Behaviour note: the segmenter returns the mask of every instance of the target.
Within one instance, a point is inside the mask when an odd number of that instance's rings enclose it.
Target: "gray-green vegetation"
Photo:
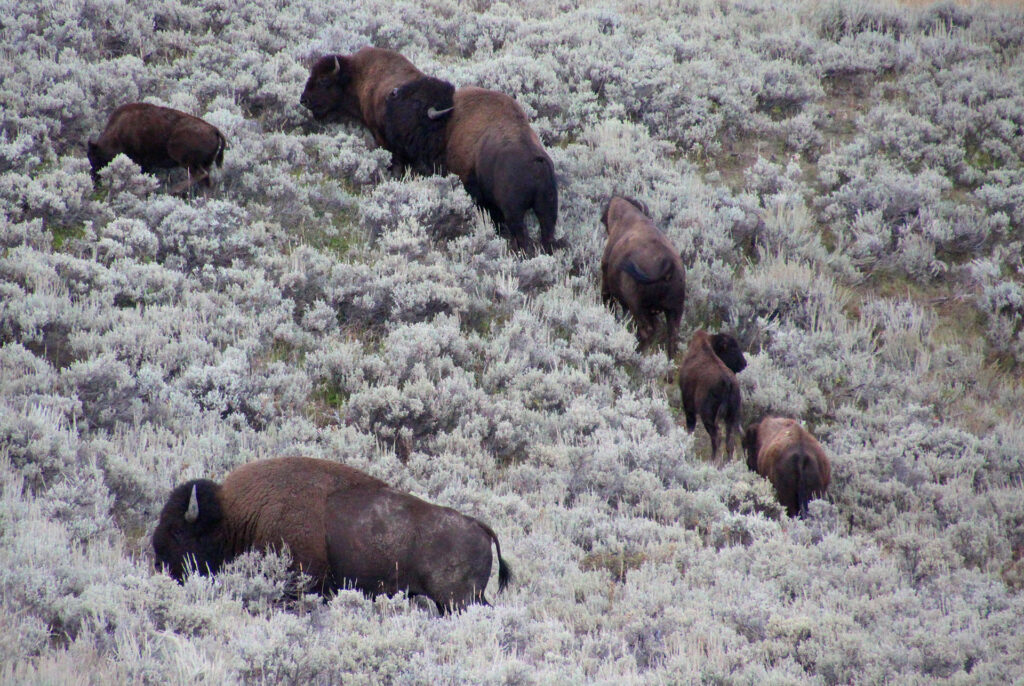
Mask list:
[[[449,0],[67,2],[0,0],[0,681],[19,683],[1008,683],[1024,678],[1024,338],[1024,14],[1011,6],[853,2]],[[153,570],[148,538],[169,489],[194,476],[218,480],[242,462],[292,453],[337,460],[491,523],[518,578],[494,604],[440,619],[428,603],[342,593],[329,603],[290,593],[286,558],[249,554],[216,578],[192,577],[182,586]],[[313,123],[297,102],[311,57],[371,44],[400,50],[428,74],[513,94],[529,113],[560,175],[562,251],[529,259],[513,256],[453,177],[395,177],[359,126]],[[698,328],[733,331],[748,350],[742,385],[745,423],[768,413],[795,416],[819,438],[834,463],[831,491],[802,521],[785,517],[768,484],[737,459],[711,466],[705,436],[685,434],[671,367],[660,348],[639,356],[629,318],[599,304],[600,210],[612,192],[641,198],[684,256],[689,278],[682,339]],[[126,157],[115,158],[94,190],[83,150],[115,106],[134,99],[200,115],[225,133],[230,145],[209,196],[171,197],[175,176],[146,176]]]

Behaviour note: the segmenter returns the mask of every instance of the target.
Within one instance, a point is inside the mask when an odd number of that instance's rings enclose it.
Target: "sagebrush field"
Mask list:
[[[0,0],[0,681],[12,683],[617,684],[650,683],[1010,683],[1024,679],[1024,12],[1012,4],[718,0],[607,1],[367,0],[363,2]],[[221,478],[236,465],[278,455],[309,455],[348,463],[432,502],[453,507],[491,524],[516,575],[508,591],[457,615],[440,618],[430,602],[343,592],[329,602],[292,594],[287,558],[249,554],[218,576],[178,583],[154,570],[149,538],[169,490],[191,477]],[[361,126],[315,123],[298,101],[312,59],[370,44],[399,50],[427,74],[508,92],[526,109],[559,174],[561,251],[530,258],[512,254],[454,177],[398,176]],[[640,198],[683,255],[688,289],[681,341],[700,328],[735,333],[751,364],[740,374],[745,424],[771,413],[799,418],[833,459],[833,486],[802,521],[786,517],[767,481],[748,471],[738,451],[722,465],[711,464],[706,433],[685,433],[674,371],[660,346],[640,356],[629,317],[600,303],[601,209],[613,192]],[[147,175],[122,155],[92,184],[84,148],[116,106],[132,100],[167,105],[200,116],[223,131],[230,145],[209,193],[180,198],[167,193],[183,172]]]

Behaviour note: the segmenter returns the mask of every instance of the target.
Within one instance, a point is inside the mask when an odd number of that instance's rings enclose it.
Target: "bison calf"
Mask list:
[[[222,166],[226,140],[218,129],[199,118],[174,109],[143,103],[132,103],[118,107],[111,115],[104,130],[97,140],[88,142],[87,155],[90,162],[94,182],[98,183],[100,170],[119,154],[125,154],[148,173],[156,169],[182,167],[188,172],[188,178],[171,190],[177,194],[200,182],[210,186],[209,172],[212,165]]]
[[[657,314],[663,312],[666,320],[667,354],[670,361],[676,354],[678,330],[682,316],[685,298],[685,271],[678,253],[662,232],[656,227],[647,214],[646,208],[633,199],[615,196],[609,202],[601,218],[608,234],[601,265],[602,298],[606,304],[614,298],[631,313],[636,323],[640,350],[644,350],[652,341],[657,329]]]
[[[829,486],[831,473],[830,463],[821,446],[815,438],[794,419],[769,417],[748,427],[743,439],[743,444],[747,454],[747,466],[772,482],[780,503],[786,507],[788,516],[805,515],[809,500],[823,496]]]
[[[489,527],[475,519],[388,487],[385,483],[358,470],[326,460],[292,457],[248,463],[231,472],[221,486],[209,480],[192,480],[174,489],[163,509],[152,539],[157,566],[165,568],[179,582],[190,567],[204,574],[216,572],[226,562],[248,550],[279,549],[287,545],[293,559],[293,567],[312,577],[318,590],[326,595],[343,588],[356,588],[371,596],[401,592],[429,597],[441,613],[462,609],[471,602],[487,603],[484,592],[492,566],[491,542],[497,550],[499,592],[510,580],[510,569],[502,558],[497,537]]]
[[[717,460],[718,448],[718,434],[717,423],[720,416],[725,425],[726,437],[726,454],[731,456],[733,448],[733,434],[740,429],[741,392],[735,375],[743,370],[747,364],[736,338],[726,334],[709,335],[705,330],[698,330],[693,336],[682,361],[679,372],[679,383],[687,430],[693,433],[698,414],[711,439],[712,460]]]
[[[442,80],[426,76],[401,54],[390,50],[372,47],[365,47],[350,55],[330,55],[322,57],[314,63],[300,99],[300,104],[310,110],[317,120],[341,118],[355,119],[368,128],[377,144],[393,154],[395,162],[412,167],[422,173],[431,173],[444,163],[444,133],[453,103],[454,86]]]

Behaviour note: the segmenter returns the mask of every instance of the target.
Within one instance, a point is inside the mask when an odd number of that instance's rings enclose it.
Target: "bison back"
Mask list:
[[[326,526],[330,567],[338,588],[356,588],[372,595],[405,591],[412,595],[425,595],[435,602],[441,612],[482,600],[492,564],[491,538],[478,522],[451,509],[434,505],[390,488],[339,491],[328,499],[327,510],[330,514]]]

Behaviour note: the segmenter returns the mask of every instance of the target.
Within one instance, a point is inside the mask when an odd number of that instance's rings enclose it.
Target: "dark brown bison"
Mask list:
[[[789,516],[805,515],[809,500],[823,496],[829,486],[831,474],[830,462],[818,441],[794,419],[767,417],[747,428],[743,441],[748,467],[771,481],[781,504],[785,506]]]
[[[720,417],[725,424],[726,438],[726,454],[731,457],[733,446],[733,434],[740,429],[741,394],[736,374],[743,370],[747,364],[736,338],[726,334],[709,335],[705,330],[698,330],[693,336],[681,363],[678,377],[687,430],[692,433],[695,429],[698,414],[710,437],[712,452],[712,460],[716,460],[718,452],[718,435],[717,422]]]
[[[350,118],[362,122],[371,132],[378,144],[393,153],[395,160],[424,173],[446,170],[458,175],[468,193],[481,208],[485,209],[498,227],[509,234],[514,249],[532,253],[533,244],[525,228],[526,213],[532,209],[539,222],[541,246],[549,253],[555,246],[554,234],[558,211],[557,187],[553,165],[521,107],[509,95],[472,86],[457,90],[448,82],[424,75],[400,53],[368,46],[349,56],[333,55],[322,57],[313,65],[300,101],[317,119]]]
[[[444,164],[444,133],[453,103],[454,86],[447,82],[425,75],[400,53],[380,48],[366,47],[350,55],[330,55],[321,57],[313,65],[299,102],[319,120],[354,119],[367,127],[378,145],[390,151],[398,164],[411,166],[422,173],[431,173]]]
[[[143,103],[130,103],[119,107],[112,113],[104,130],[97,140],[88,142],[87,155],[90,162],[94,183],[99,181],[98,172],[119,154],[125,154],[148,173],[154,170],[181,167],[187,171],[188,178],[173,188],[171,192],[179,193],[198,183],[210,186],[209,172],[212,165],[222,166],[226,140],[218,129],[199,118],[174,109]]]
[[[657,314],[664,313],[666,321],[667,355],[671,361],[676,354],[678,330],[682,316],[685,298],[685,271],[679,254],[665,236],[650,219],[644,206],[636,200],[616,196],[611,198],[603,213],[602,221],[607,231],[607,240],[601,264],[602,298],[607,305],[613,298],[631,313],[636,323],[640,351],[644,350],[652,341],[657,330]]]
[[[554,235],[558,212],[557,185],[553,165],[538,137],[529,124],[526,114],[514,99],[496,91],[473,87],[465,87],[455,91],[454,106],[445,133],[445,163],[448,170],[458,175],[467,191],[477,204],[487,211],[497,226],[508,232],[513,248],[528,253],[533,252],[533,244],[526,230],[525,219],[527,211],[532,210],[538,220],[541,246],[548,253],[556,247]]]
[[[435,505],[397,490],[358,470],[326,460],[291,457],[249,463],[232,471],[221,485],[205,479],[188,481],[174,489],[162,511],[152,539],[157,564],[180,581],[191,567],[204,574],[217,572],[220,566],[245,551],[289,547],[294,567],[313,578],[317,590],[326,595],[343,588],[356,588],[371,596],[404,592],[430,597],[442,614],[474,602],[486,603],[484,592],[492,568],[491,542],[497,548],[499,592],[509,583],[510,569],[501,556],[497,536],[487,525],[452,509]]]

